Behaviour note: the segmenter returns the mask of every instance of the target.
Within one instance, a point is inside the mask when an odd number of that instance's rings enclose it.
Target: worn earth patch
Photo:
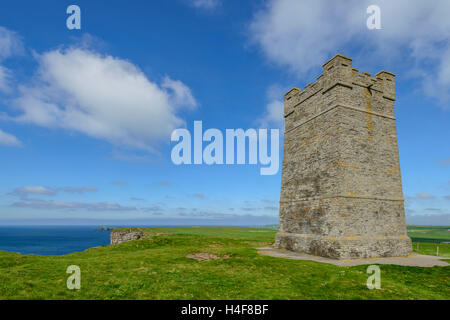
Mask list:
[[[207,253],[192,253],[194,254],[189,254],[185,257],[189,258],[194,259],[198,261],[208,261],[220,259],[226,259],[231,257],[230,255],[216,256],[218,255]]]

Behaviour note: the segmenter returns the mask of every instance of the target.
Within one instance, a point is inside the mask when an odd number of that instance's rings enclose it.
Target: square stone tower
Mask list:
[[[279,228],[275,245],[280,248],[338,259],[347,259],[377,257],[408,256],[412,253],[411,241],[407,236],[394,111],[395,91],[395,75],[386,71],[379,72],[373,78],[367,73],[359,73],[352,65],[352,59],[341,55],[337,55],[323,65],[323,73],[316,82],[306,85],[304,90],[295,88],[286,93],[284,99],[285,109],[284,113],[285,121],[284,151],[279,220]]]

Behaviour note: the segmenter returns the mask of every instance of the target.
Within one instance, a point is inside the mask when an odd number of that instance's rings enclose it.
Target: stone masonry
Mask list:
[[[295,88],[286,93],[284,99],[285,134],[279,221],[279,228],[275,245],[280,248],[338,259],[348,259],[378,257],[409,256],[412,251],[411,241],[407,236],[394,111],[395,91],[395,75],[386,71],[379,72],[372,78],[370,74],[352,68],[352,59],[341,55],[337,55],[323,65],[323,73],[315,83],[308,84],[304,90]]]
[[[110,244],[115,245],[113,244],[118,244],[131,241],[138,240],[142,238],[144,234],[142,231],[122,230],[112,230],[110,236]]]

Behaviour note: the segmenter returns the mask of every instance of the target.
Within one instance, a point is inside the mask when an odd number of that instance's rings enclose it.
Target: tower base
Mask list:
[[[341,237],[337,238],[317,236],[318,235],[286,233],[277,232],[275,246],[280,249],[285,249],[297,252],[337,259],[353,259],[364,258],[387,257],[395,257],[408,256],[412,253],[411,250],[412,246],[410,237],[404,236],[368,237],[357,236],[359,237]]]

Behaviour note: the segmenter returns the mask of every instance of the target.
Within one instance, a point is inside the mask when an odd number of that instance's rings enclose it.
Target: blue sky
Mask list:
[[[396,114],[403,185],[408,223],[450,225],[450,150],[449,146],[450,94],[450,23],[447,19],[450,7],[446,1],[437,1],[434,6],[417,1],[350,1],[345,9],[336,2],[279,0],[261,1],[187,0],[150,1],[37,1],[17,1],[0,4],[0,224],[23,223],[107,223],[204,224],[265,224],[277,222],[281,175],[261,176],[259,165],[174,165],[170,158],[171,147],[170,132],[177,127],[192,129],[194,120],[202,120],[204,129],[251,128],[281,128],[282,96],[290,87],[303,87],[321,74],[321,64],[339,52],[353,58],[353,67],[374,74],[383,69],[396,73],[397,91]],[[368,4],[378,4],[381,9],[382,30],[369,30],[366,26]],[[66,7],[76,3],[81,9],[81,30],[69,30],[66,26]]]

